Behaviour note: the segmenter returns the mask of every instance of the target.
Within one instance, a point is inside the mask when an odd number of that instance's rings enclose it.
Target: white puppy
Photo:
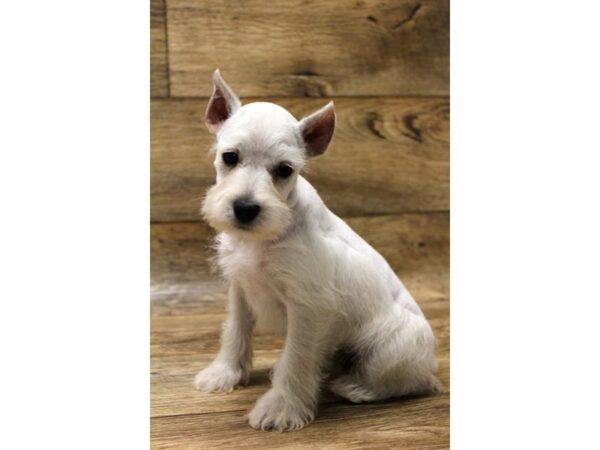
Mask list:
[[[229,283],[229,315],[223,330],[221,348],[214,362],[195,377],[195,386],[202,391],[230,391],[236,386],[248,382],[252,354],[251,337],[254,324],[261,331],[286,334],[285,346],[273,372],[271,389],[260,398],[249,415],[250,426],[259,429],[289,430],[301,428],[314,419],[321,384],[326,374],[334,376],[329,389],[352,402],[364,402],[437,389],[434,335],[419,307],[383,257],[326,207],[313,187],[300,175],[306,160],[324,154],[332,137],[335,123],[333,102],[299,122],[287,111],[272,103],[253,103],[243,106],[217,70],[214,74],[214,90],[206,111],[206,126],[216,137],[215,153],[216,183],[207,194],[201,211],[209,224],[220,232],[217,238],[218,264]]]

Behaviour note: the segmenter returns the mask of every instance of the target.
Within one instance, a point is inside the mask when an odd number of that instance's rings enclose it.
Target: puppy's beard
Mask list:
[[[250,224],[240,224],[235,217],[232,205],[235,199],[240,197],[240,193],[233,193],[224,186],[216,185],[209,189],[202,205],[202,215],[209,225],[218,231],[229,233],[241,239],[256,240],[274,240],[284,232],[290,225],[292,221],[292,214],[290,209],[280,196],[269,193],[262,193],[252,198],[261,206],[261,211],[257,218]]]

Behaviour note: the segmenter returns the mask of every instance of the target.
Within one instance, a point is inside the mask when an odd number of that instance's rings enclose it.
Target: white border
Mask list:
[[[74,1],[9,2],[2,6],[0,86],[3,92],[0,101],[0,280],[0,340],[2,347],[0,448],[128,449],[147,448],[149,440],[149,59],[149,2],[108,1],[97,3]]]
[[[452,2],[451,39],[451,176],[451,274],[451,424],[452,448],[460,449],[600,448],[597,426],[600,397],[595,385],[600,378],[598,361],[599,327],[600,182],[599,109],[600,94],[598,3],[589,1],[562,2],[532,1],[489,2],[456,0]]]

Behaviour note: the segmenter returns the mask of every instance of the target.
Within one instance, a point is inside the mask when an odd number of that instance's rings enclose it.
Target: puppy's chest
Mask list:
[[[285,289],[282,282],[278,278],[276,273],[272,270],[268,261],[269,256],[267,252],[248,246],[241,245],[235,247],[225,246],[219,247],[219,265],[224,274],[230,281],[238,284],[242,289],[256,319],[258,330],[266,333],[283,334],[285,330],[285,300],[284,295]]]
[[[268,258],[269,256],[267,252],[259,247],[247,245],[222,245],[218,248],[219,260],[219,266],[226,278],[233,281],[247,283],[270,284],[274,284],[275,276],[269,269]]]

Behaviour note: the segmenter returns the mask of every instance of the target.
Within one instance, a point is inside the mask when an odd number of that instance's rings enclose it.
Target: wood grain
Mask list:
[[[169,21],[168,34],[171,95],[180,97],[207,96],[206,86],[214,69],[219,67],[228,81],[243,96],[281,96],[300,97],[394,95],[449,95],[449,0],[358,0],[354,1],[328,0],[294,0],[283,3],[264,0],[251,0],[241,3],[216,0],[169,0],[167,4]]]
[[[244,416],[246,411],[191,415],[183,415],[151,418],[152,448],[159,449],[166,448],[189,449],[193,448],[212,449],[233,449],[238,448],[263,449],[388,449],[392,448],[421,449],[449,449],[449,398],[448,393],[430,397],[389,401],[376,404],[354,405],[343,403],[334,403],[321,406],[319,415],[314,423],[300,431],[287,433],[266,433],[249,429]]]
[[[328,206],[336,213],[346,216],[414,211],[448,210],[449,204],[449,98],[391,98],[336,98],[337,127],[330,149],[324,157],[311,162],[305,175],[317,189]],[[207,152],[214,139],[204,128],[203,119],[206,100],[194,99],[158,99],[152,101],[151,164],[152,183],[151,214],[153,221],[180,221],[199,220],[200,201],[206,189],[214,182],[214,168]],[[272,99],[288,109],[299,119],[325,104],[322,99]]]
[[[254,357],[250,385],[228,394],[204,394],[193,389],[192,381],[196,372],[210,363],[218,351],[221,326],[225,316],[225,288],[211,271],[207,260],[211,255],[212,232],[201,222],[179,223],[159,223],[151,225],[152,255],[151,383],[151,446],[155,449],[169,448],[184,449],[280,448],[370,449],[407,448],[443,449],[449,447],[449,282],[449,213],[441,212],[346,218],[349,224],[382,253],[415,296],[429,320],[436,336],[439,367],[438,376],[444,387],[440,394],[392,400],[373,404],[353,405],[342,401],[329,392],[325,383],[316,421],[304,430],[292,433],[267,433],[254,431],[247,425],[245,416],[259,396],[268,390],[270,383],[268,373],[282,351],[283,338],[268,336],[253,336]]]
[[[169,95],[168,78],[168,65],[167,48],[166,25],[166,11],[165,0],[151,0],[150,5],[150,36],[151,40],[150,44],[151,54],[150,66],[151,84],[151,97],[166,97]]]

